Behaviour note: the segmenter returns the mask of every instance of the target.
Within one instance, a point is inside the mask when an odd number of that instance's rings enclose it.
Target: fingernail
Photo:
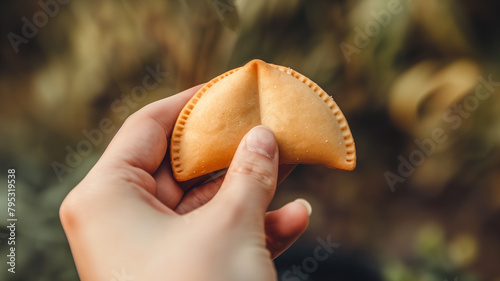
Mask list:
[[[304,199],[300,198],[298,199],[297,199],[294,201],[301,204],[307,209],[309,216],[312,214],[312,207],[308,201]]]
[[[256,152],[270,158],[270,159],[274,159],[275,154],[276,150],[276,143],[274,133],[268,128],[264,126],[257,126],[250,130],[246,137],[245,141],[246,145],[246,149],[250,151]]]

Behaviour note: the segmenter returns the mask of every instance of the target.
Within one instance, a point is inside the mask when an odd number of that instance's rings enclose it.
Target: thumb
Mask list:
[[[214,199],[214,203],[224,207],[226,212],[231,212],[242,220],[240,221],[256,220],[264,223],[264,217],[268,207],[274,195],[277,183],[278,165],[279,161],[277,144],[275,136],[273,132],[270,128],[263,126],[257,126],[250,130],[245,136],[241,142],[234,156],[223,183],[219,192]]]

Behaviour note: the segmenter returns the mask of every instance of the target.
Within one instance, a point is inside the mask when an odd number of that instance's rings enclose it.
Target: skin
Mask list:
[[[304,199],[295,200],[274,211],[267,211],[275,192],[277,183],[292,170],[293,166],[278,166],[279,157],[276,140],[271,130],[263,126],[255,127],[243,138],[226,175],[206,184],[198,185],[193,181],[179,185],[173,178],[167,154],[169,138],[179,112],[201,86],[197,86],[174,96],[150,104],[129,117],[94,167],[78,185],[70,192],[61,205],[60,216],[81,280],[131,280],[232,280],[278,280],[272,260],[291,245],[307,228],[311,207]]]

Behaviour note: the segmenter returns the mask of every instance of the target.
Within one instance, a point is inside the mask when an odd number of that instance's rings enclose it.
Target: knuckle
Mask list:
[[[64,199],[61,204],[59,208],[59,217],[63,228],[67,231],[75,229],[78,225],[82,223],[83,219],[89,212],[89,201],[79,188],[77,185]]]
[[[257,162],[245,161],[240,161],[230,169],[230,173],[238,175],[242,175],[253,180],[254,180],[264,186],[272,186],[276,181],[276,177],[274,169],[270,167],[265,167],[269,165],[261,165]]]
[[[59,209],[59,215],[61,222],[61,223],[65,229],[68,229],[75,225],[74,224],[74,223],[78,216],[81,210],[78,203],[77,204],[78,200],[76,200],[74,192],[70,192],[63,201]]]

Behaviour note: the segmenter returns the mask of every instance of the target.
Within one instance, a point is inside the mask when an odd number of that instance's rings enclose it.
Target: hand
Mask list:
[[[61,221],[69,241],[73,255],[81,280],[116,280],[169,280],[173,281],[230,280],[276,280],[276,273],[272,260],[293,243],[307,227],[311,207],[303,198],[292,202],[275,211],[266,212],[273,197],[278,179],[278,151],[275,136],[271,130],[263,126],[254,127],[243,139],[225,176],[208,183],[187,189],[182,189],[173,178],[167,152],[169,138],[176,119],[182,108],[200,87],[198,86],[166,99],[150,104],[128,118],[95,166],[64,200],[60,210]],[[293,167],[281,166],[280,177],[284,177]]]

